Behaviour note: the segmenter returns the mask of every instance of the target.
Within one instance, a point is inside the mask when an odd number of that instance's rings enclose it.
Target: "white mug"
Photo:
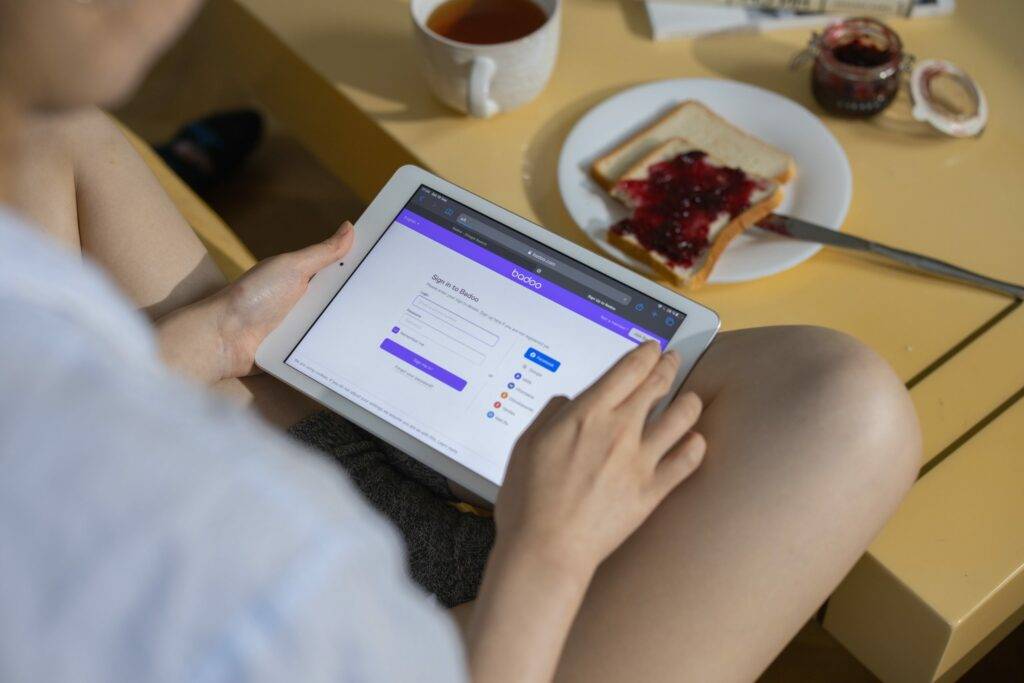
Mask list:
[[[547,21],[535,31],[514,41],[494,44],[470,44],[449,39],[432,31],[427,25],[430,14],[446,0],[412,0],[410,7],[418,43],[424,55],[423,66],[429,85],[440,100],[455,109],[479,118],[485,118],[513,109],[534,99],[547,84],[557,57],[562,0],[533,0],[547,15]]]

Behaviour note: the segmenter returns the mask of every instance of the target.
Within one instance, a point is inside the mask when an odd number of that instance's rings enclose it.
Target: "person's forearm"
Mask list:
[[[202,383],[212,384],[225,378],[225,352],[218,324],[218,306],[216,296],[200,301],[167,314],[155,323],[161,356],[170,367]]]
[[[549,681],[553,677],[567,636],[593,574],[591,569],[565,566],[558,557],[538,552],[524,543],[503,544],[500,539],[488,562],[480,592],[475,604],[472,624],[467,638],[471,676],[474,683]]]

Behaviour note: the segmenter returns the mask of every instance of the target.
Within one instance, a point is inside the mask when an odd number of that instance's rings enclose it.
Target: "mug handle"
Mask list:
[[[470,72],[467,87],[467,111],[473,116],[479,118],[489,118],[498,112],[498,106],[490,97],[490,86],[497,68],[495,61],[489,57],[481,56],[474,58],[470,66]]]

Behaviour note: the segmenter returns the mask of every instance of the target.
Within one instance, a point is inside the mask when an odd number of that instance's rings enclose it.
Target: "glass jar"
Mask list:
[[[831,24],[820,34],[813,34],[808,48],[802,55],[815,57],[810,80],[813,94],[821,106],[830,113],[851,117],[871,117],[881,112],[889,106],[899,91],[902,72],[908,69],[913,59],[904,54],[902,42],[893,29],[874,19],[861,17],[848,19]]]
[[[791,68],[798,69],[812,59],[811,88],[816,99],[825,110],[835,115],[864,118],[874,116],[887,108],[899,93],[903,76],[907,76],[913,118],[927,123],[944,134],[956,137],[975,137],[983,132],[988,122],[988,103],[980,86],[961,68],[945,60],[927,59],[919,62],[905,52],[899,36],[889,27],[874,19],[862,17],[842,20],[827,26],[823,33],[813,33],[807,47],[792,59]]]

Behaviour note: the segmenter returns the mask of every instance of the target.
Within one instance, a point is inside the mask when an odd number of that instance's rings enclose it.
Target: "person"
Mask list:
[[[109,121],[90,107],[120,102],[197,9],[200,0],[0,0],[0,464],[0,680],[353,680],[596,681],[649,680],[750,681],[758,676],[851,567],[914,481],[920,453],[919,429],[907,393],[884,361],[846,335],[818,328],[778,327],[721,333],[664,413],[647,423],[650,408],[666,391],[679,359],[643,344],[577,397],[553,399],[517,443],[494,511],[496,536],[476,598],[448,614],[409,581],[397,534],[328,462],[266,424],[288,426],[312,408],[272,378],[252,374],[254,349],[301,295],[311,275],[345,254],[353,237],[348,223],[327,241],[268,260],[227,286],[195,237]],[[263,417],[223,399],[226,394],[255,407]]]

